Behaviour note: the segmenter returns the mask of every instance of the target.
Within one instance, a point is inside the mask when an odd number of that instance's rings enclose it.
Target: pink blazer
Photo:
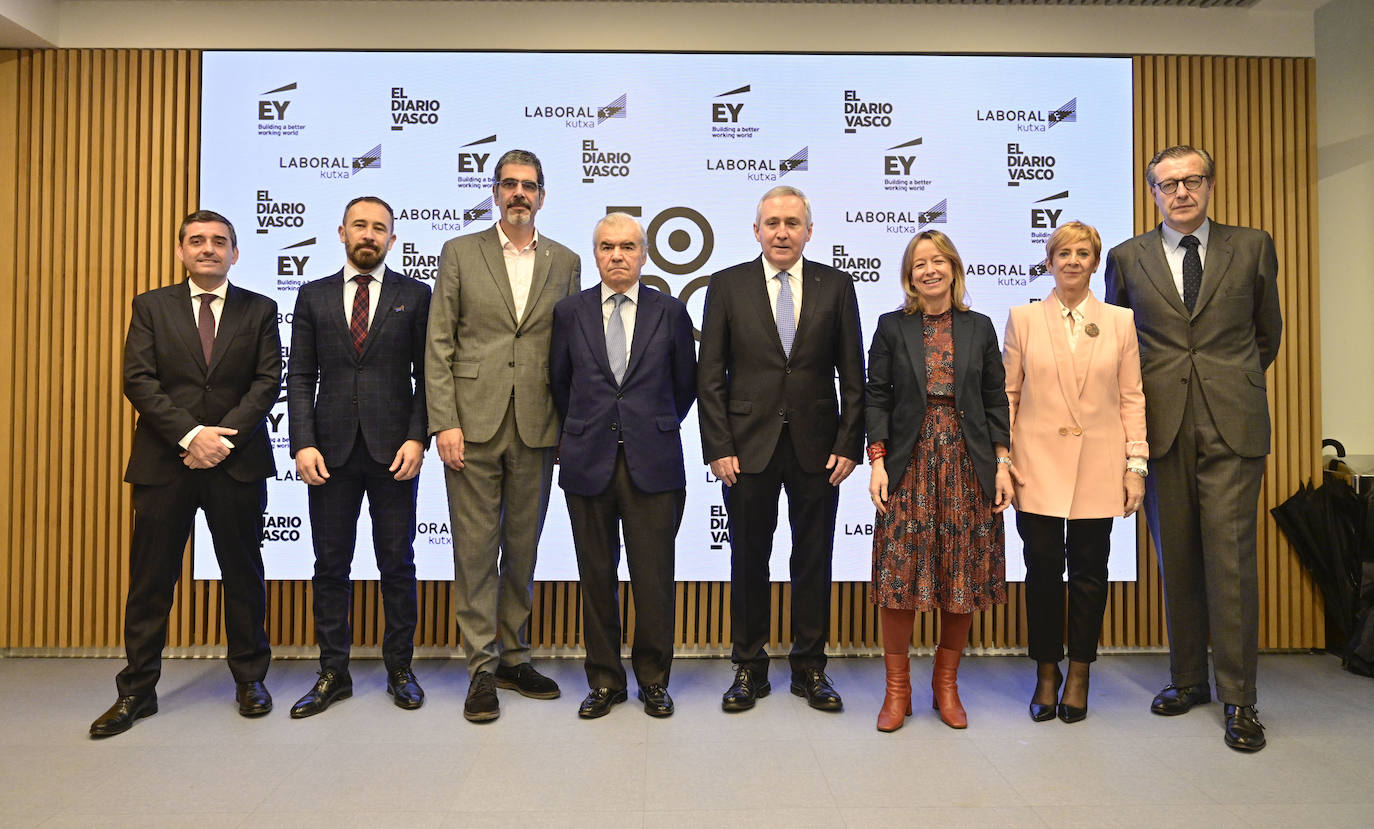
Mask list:
[[[1023,484],[1016,487],[1014,504],[1018,510],[1049,516],[1076,519],[1121,516],[1124,504],[1124,477],[1128,455],[1147,457],[1145,409],[1137,335],[1131,309],[1104,304],[1090,293],[1080,307],[1085,317],[1076,350],[1071,351],[1057,299],[1051,294],[1045,301],[1012,308],[1004,335],[1004,359],[1007,393],[1011,410],[1011,453]]]

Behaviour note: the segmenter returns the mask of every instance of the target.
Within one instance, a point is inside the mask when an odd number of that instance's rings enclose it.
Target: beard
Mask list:
[[[366,247],[360,244],[349,248],[348,257],[351,263],[361,271],[370,271],[383,261],[385,257],[385,251],[379,248]]]

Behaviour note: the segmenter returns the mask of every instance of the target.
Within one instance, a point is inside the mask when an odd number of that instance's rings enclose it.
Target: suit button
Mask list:
[[[209,383],[204,386],[204,391],[208,392],[212,391],[212,387]]]
[[[612,422],[610,426],[611,431],[618,431],[620,425],[616,422]]]
[[[783,417],[785,417],[785,411],[781,409],[780,408],[777,412],[778,416]]]
[[[517,339],[521,337],[522,336],[520,332],[518,332],[513,336]]]
[[[790,367],[786,367],[785,370],[785,374],[790,374],[792,370],[791,369]]]
[[[619,392],[617,392],[616,397],[617,400],[623,399],[624,395],[623,393]]]
[[[511,361],[507,363],[509,367],[514,367],[515,365],[514,361]]]
[[[1067,436],[1069,430],[1065,427],[1060,427],[1058,430],[1058,434],[1061,436]]]
[[[1083,431],[1080,427],[1076,426],[1071,429],[1073,436],[1081,436]]]
[[[361,366],[357,368],[357,373],[360,374],[364,373],[364,369]]]
[[[355,395],[351,401],[353,405],[357,405],[358,403],[358,399]]]
[[[1199,351],[1196,347],[1190,349],[1191,354],[1196,355],[1200,352]]]
[[[1180,379],[1180,384],[1186,385],[1188,383],[1188,379],[1185,377],[1181,378]]]

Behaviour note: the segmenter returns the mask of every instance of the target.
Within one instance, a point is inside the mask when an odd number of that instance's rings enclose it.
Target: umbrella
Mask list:
[[[1334,476],[1328,476],[1320,487],[1313,487],[1311,481],[1302,485],[1297,492],[1283,503],[1271,509],[1271,513],[1321,592],[1324,599],[1328,647],[1332,650],[1340,649],[1354,630],[1359,601],[1359,584],[1362,557],[1369,546],[1369,503],[1348,484]]]

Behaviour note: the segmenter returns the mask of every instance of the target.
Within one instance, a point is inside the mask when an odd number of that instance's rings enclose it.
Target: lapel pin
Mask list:
[[[1097,337],[1099,334],[1099,327],[1094,323],[1088,322],[1084,328],[1084,332],[1090,337]]]

